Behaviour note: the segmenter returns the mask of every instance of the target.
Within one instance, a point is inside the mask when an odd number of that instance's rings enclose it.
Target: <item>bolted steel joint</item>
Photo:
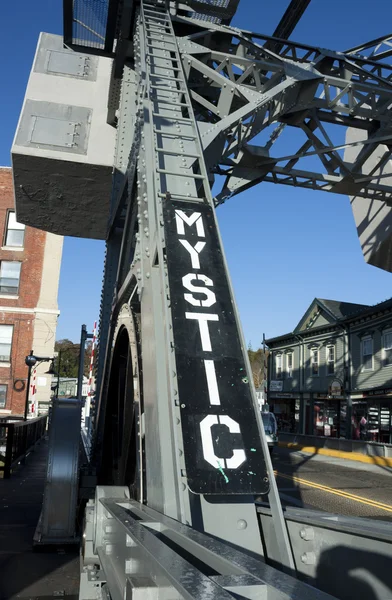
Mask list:
[[[301,555],[301,562],[308,565],[314,565],[316,562],[316,556],[314,552],[306,552]]]
[[[299,534],[301,538],[302,539],[306,541],[311,541],[315,539],[314,529],[310,527],[304,527],[300,530]]]

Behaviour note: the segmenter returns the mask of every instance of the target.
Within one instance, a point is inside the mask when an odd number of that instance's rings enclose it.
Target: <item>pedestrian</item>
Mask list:
[[[366,440],[367,432],[367,421],[365,417],[363,415],[360,421],[360,439],[362,440]]]

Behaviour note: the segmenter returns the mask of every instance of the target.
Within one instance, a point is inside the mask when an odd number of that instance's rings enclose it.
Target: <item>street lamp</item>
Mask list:
[[[39,357],[34,355],[33,350],[31,350],[30,354],[25,357],[25,363],[28,368],[28,373],[27,384],[25,405],[24,416],[24,420],[27,421],[28,408],[30,387],[31,375],[31,371],[34,366],[38,363],[47,362],[51,361],[52,363],[48,372],[48,374],[54,374],[53,363],[54,359],[50,357]]]
[[[59,393],[60,376],[61,360],[61,356],[62,352],[60,349],[58,352],[58,363],[57,372],[56,374],[54,363],[54,359],[53,359],[48,372],[49,373],[53,375],[57,375],[57,380],[55,397],[57,400]]]

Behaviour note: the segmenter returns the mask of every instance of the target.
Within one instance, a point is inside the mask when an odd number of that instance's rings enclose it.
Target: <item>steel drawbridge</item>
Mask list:
[[[95,501],[87,504],[80,598],[168,598],[326,599],[332,597],[299,580],[318,581],[325,591],[337,565],[333,558],[360,546],[368,558],[357,566],[372,583],[375,598],[387,600],[391,581],[375,580],[373,564],[391,557],[391,532],[363,522],[343,519],[332,524],[328,516],[282,511],[253,388],[247,354],[216,219],[216,207],[258,183],[267,182],[350,195],[365,258],[371,263],[392,271],[389,228],[392,186],[390,165],[392,136],[391,121],[392,89],[388,37],[342,53],[287,41],[309,1],[291,3],[273,37],[231,27],[237,0],[170,2],[156,0],[64,1],[64,50],[55,39],[41,38],[13,151],[18,219],[54,231],[88,236],[87,228],[64,221],[64,215],[91,201],[101,206],[92,220],[93,237],[106,237],[107,247],[101,306],[97,381],[98,393],[91,461],[98,475]],[[109,149],[115,134],[112,191],[108,212],[99,201],[108,180],[103,157],[94,155],[103,143]],[[50,91],[61,77],[68,78],[69,97],[36,97],[43,76]],[[44,222],[45,209],[60,196],[62,222]],[[64,143],[47,134],[47,117],[61,122]],[[45,163],[46,190],[35,182],[31,173]],[[284,140],[295,131],[299,150],[287,155]],[[255,508],[255,495],[268,500],[269,508]],[[99,104],[103,89],[109,93],[105,112]],[[342,583],[342,598],[349,598],[349,584]],[[28,122],[34,116],[35,130],[28,138]],[[36,200],[34,217],[25,198]],[[90,188],[102,176],[102,185]]]

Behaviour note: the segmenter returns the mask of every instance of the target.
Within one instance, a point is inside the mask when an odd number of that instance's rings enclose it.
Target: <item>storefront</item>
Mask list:
[[[352,439],[385,443],[392,444],[392,389],[388,388],[365,391],[360,395],[352,395]]]
[[[342,417],[341,412],[343,401],[343,397],[332,397],[320,394],[315,394],[313,400],[313,408],[312,431],[308,431],[312,435],[338,438],[336,437],[341,437],[341,427]]]
[[[271,412],[273,412],[276,418],[278,427],[278,431],[290,433],[299,433],[300,405],[300,399],[292,394],[280,392],[281,393],[269,393],[269,404]]]

